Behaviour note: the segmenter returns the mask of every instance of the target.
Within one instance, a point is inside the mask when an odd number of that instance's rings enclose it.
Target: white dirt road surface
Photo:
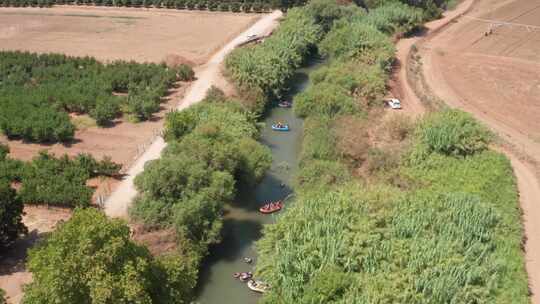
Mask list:
[[[278,19],[283,15],[279,10],[265,16],[243,33],[230,42],[218,52],[204,65],[199,70],[196,76],[197,80],[193,82],[184,98],[177,108],[180,111],[202,100],[205,96],[207,90],[219,80],[221,65],[227,54],[240,44],[245,41],[248,35],[265,35],[270,33],[278,24]],[[166,144],[162,137],[158,137],[141,156],[128,171],[123,180],[111,195],[105,202],[105,213],[111,217],[127,217],[129,207],[138,193],[134,185],[134,179],[139,173],[143,172],[145,163],[159,158]]]

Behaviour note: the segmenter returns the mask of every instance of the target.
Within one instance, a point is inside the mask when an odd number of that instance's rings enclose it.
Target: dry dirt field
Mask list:
[[[448,102],[462,103],[464,107],[483,114],[501,127],[508,137],[523,137],[523,146],[540,145],[540,2],[527,0],[501,1],[488,0],[479,2],[465,17],[460,19],[456,25],[449,28],[425,44],[426,49],[434,49],[424,62],[424,72],[430,83],[444,83],[445,87],[433,88]],[[505,26],[493,27],[492,34],[485,36],[492,24],[477,20],[469,17],[531,25],[539,28],[529,28],[517,26]]]
[[[36,52],[55,52],[78,56],[89,55],[103,61],[122,59],[143,62],[160,62],[169,54],[179,55],[198,64],[206,62],[210,55],[257,20],[261,15],[208,12],[199,12],[159,9],[88,7],[71,7],[35,8],[0,8],[0,50],[24,50]]]

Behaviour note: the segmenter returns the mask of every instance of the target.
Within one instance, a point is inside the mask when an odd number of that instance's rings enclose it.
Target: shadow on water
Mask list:
[[[260,142],[271,149],[273,160],[272,166],[258,186],[250,188],[246,187],[239,189],[236,201],[227,206],[224,216],[223,237],[221,243],[211,247],[209,256],[203,261],[199,276],[199,282],[196,291],[196,303],[207,304],[236,303],[256,303],[261,296],[250,291],[245,284],[231,277],[236,272],[253,271],[257,260],[255,242],[262,237],[263,225],[275,222],[276,215],[263,215],[257,211],[264,203],[283,199],[292,194],[292,181],[297,170],[303,129],[303,122],[293,114],[292,109],[276,107],[280,100],[275,100],[268,112],[264,121],[265,125],[261,134]],[[321,64],[321,60],[315,59],[310,62],[306,68],[300,69],[290,81],[290,89],[284,97],[285,100],[292,101],[293,96],[306,89],[309,83],[309,72]],[[271,129],[271,124],[278,121],[288,122],[291,132],[276,132]],[[254,263],[248,264],[244,262],[243,257],[251,257]],[[287,199],[286,204],[291,202]]]

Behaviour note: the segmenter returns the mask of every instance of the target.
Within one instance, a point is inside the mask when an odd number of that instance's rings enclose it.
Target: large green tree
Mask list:
[[[17,198],[15,190],[11,188],[10,183],[6,180],[0,180],[0,250],[8,246],[22,233],[26,233],[26,228],[22,222],[23,206],[22,202]]]
[[[26,287],[23,303],[28,304],[61,303],[65,304],[104,303],[185,303],[189,301],[189,292],[195,284],[196,271],[189,259],[183,259],[176,256],[163,258],[159,260],[154,259],[146,248],[138,245],[131,241],[129,227],[121,220],[109,219],[100,211],[93,209],[76,210],[71,220],[63,224],[40,245],[29,252],[28,268],[33,274],[34,281]]]

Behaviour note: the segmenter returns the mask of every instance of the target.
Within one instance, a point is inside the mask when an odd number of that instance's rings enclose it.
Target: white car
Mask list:
[[[257,39],[258,36],[255,34],[251,35],[249,35],[247,36],[247,40],[252,40]]]
[[[393,109],[402,109],[401,104],[399,100],[395,98],[390,98],[392,99],[388,99],[386,102],[389,107]]]

